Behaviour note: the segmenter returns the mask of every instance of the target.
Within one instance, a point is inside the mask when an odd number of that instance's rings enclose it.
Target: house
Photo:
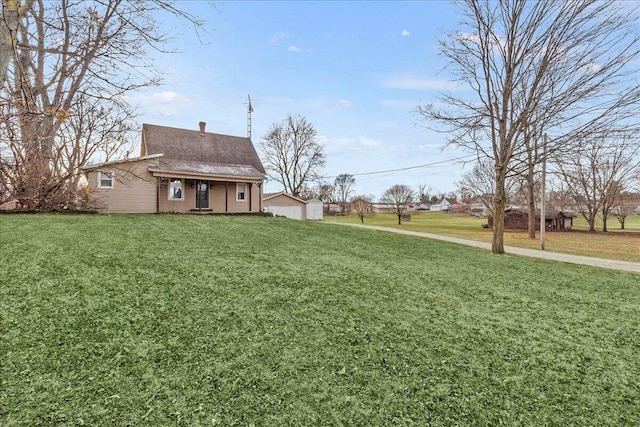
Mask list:
[[[431,210],[434,211],[449,211],[451,208],[451,206],[458,203],[455,199],[451,198],[452,199],[442,198],[441,200],[431,206]]]
[[[371,202],[371,207],[372,213],[395,213],[396,211],[396,207],[394,204],[385,202],[373,202],[372,204]]]
[[[206,122],[200,122],[198,130],[179,129],[170,127],[147,124],[142,125],[140,157],[87,165],[82,168],[86,177],[91,200],[96,203],[100,212],[117,213],[203,212],[229,213],[234,212],[262,212],[262,188],[265,177],[265,170],[250,139],[245,137],[231,136],[205,132]]]
[[[562,211],[548,210],[545,213],[545,221],[546,231],[569,231],[572,229],[574,214]],[[505,209],[504,229],[523,230],[528,230],[528,214],[527,210],[521,209]],[[536,208],[535,220],[536,230],[540,230],[540,210]],[[488,222],[489,228],[493,228],[493,217],[489,215]]]
[[[323,207],[323,213],[326,215],[338,215],[342,213],[342,209],[340,205],[336,203],[326,202]]]
[[[323,219],[323,205],[322,201],[314,199],[306,201],[283,192],[276,193],[265,193],[262,202],[264,212],[270,212],[277,216],[282,216],[293,219],[302,220],[319,220]]]

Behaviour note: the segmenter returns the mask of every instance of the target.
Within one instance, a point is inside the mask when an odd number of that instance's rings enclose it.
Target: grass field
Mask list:
[[[610,220],[608,224],[610,231],[606,233],[598,232],[588,232],[588,226],[582,217],[574,218],[574,229],[570,232],[546,232],[545,237],[545,247],[547,251],[636,262],[640,262],[640,215],[634,215],[627,219],[626,230],[619,230],[619,223],[615,220]],[[418,212],[412,214],[411,221],[405,222],[400,226],[397,225],[397,216],[390,214],[376,214],[365,217],[365,224],[376,225],[451,236],[486,242],[492,242],[492,229],[482,229],[481,225],[487,223],[486,218],[473,217],[465,214],[449,214],[442,212]],[[529,239],[526,231],[507,230],[504,235],[505,245],[539,250],[540,244],[538,231],[534,240]],[[330,216],[324,218],[326,222],[339,222],[360,223],[359,217],[353,215],[348,216]]]
[[[341,426],[432,425],[640,425],[640,279],[638,275],[511,256],[493,256],[486,251],[431,240],[331,225],[269,218],[152,215],[148,216],[106,216],[0,215],[0,336],[0,425],[126,425],[245,426],[316,425]]]

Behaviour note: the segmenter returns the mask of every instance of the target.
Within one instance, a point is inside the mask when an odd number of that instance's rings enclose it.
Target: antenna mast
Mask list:
[[[251,136],[251,114],[253,110],[250,97],[248,94],[248,100],[247,119],[247,136],[250,140]]]

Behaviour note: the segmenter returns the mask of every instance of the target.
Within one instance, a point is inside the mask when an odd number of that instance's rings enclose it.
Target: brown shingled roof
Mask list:
[[[198,130],[188,130],[148,124],[143,124],[142,137],[142,155],[163,154],[159,167],[160,169],[175,170],[180,170],[181,165],[193,172],[205,168],[210,173],[226,171],[225,175],[260,176],[264,177],[265,170],[250,139],[245,137],[230,136],[206,132],[202,136]],[[207,167],[210,163],[211,169]]]

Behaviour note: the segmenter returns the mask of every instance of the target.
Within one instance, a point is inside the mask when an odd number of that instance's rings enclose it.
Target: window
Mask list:
[[[98,174],[98,188],[115,188],[115,174],[112,172],[105,172],[99,171]]]
[[[244,201],[245,199],[245,184],[238,183],[237,185],[236,183],[237,193],[237,200],[240,201]]]
[[[169,186],[169,194],[168,196],[169,200],[184,200],[183,185],[183,180],[179,179],[171,179]]]

